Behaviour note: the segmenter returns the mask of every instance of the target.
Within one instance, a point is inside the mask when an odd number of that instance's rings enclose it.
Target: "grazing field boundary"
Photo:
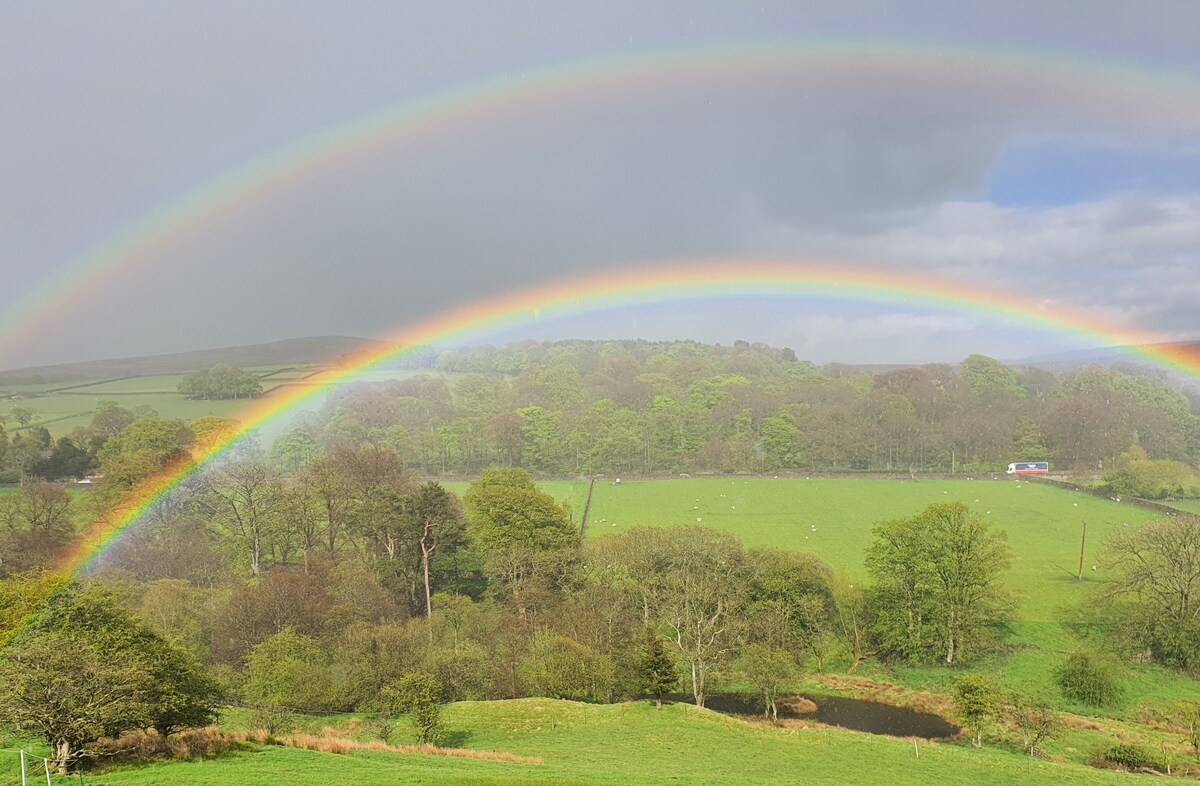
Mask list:
[[[1067,480],[1034,476],[1027,476],[1027,479],[1037,483],[1041,483],[1087,494],[1091,496],[1120,503],[1124,503],[1172,516],[1178,515],[1182,510],[1160,502],[1134,497],[1119,498],[1099,489],[1090,488]]]
[[[587,520],[592,500],[596,479],[593,477],[589,483],[588,492],[581,519],[580,532],[581,536],[586,536]]]

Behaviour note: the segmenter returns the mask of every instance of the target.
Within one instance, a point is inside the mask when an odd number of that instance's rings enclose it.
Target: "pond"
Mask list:
[[[952,737],[959,733],[959,728],[946,719],[938,715],[880,702],[844,697],[813,694],[784,697],[777,703],[780,719],[810,720],[833,726],[882,735],[936,739]],[[706,699],[706,706],[714,711],[741,716],[763,716],[762,700],[756,696],[740,694],[710,694]],[[691,697],[684,695],[671,696],[675,701],[689,701]]]

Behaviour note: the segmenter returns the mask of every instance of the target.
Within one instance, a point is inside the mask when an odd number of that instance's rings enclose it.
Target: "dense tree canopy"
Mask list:
[[[230,399],[253,398],[262,394],[262,387],[257,375],[228,365],[216,365],[209,369],[186,375],[178,387],[179,392],[188,398],[199,399]]]

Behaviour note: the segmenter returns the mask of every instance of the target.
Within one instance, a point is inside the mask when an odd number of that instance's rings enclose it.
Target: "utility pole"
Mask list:
[[[1079,566],[1077,580],[1082,581],[1083,577],[1084,563],[1084,553],[1086,541],[1086,532],[1087,524],[1085,520],[1082,524],[1081,546]]]

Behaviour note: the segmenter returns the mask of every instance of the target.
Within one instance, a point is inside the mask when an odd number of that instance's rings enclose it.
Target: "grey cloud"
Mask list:
[[[1189,271],[1199,247],[1196,198],[1132,195],[1037,213],[980,204],[988,170],[1013,139],[1085,137],[1132,145],[1197,134],[1196,103],[1139,115],[1088,96],[1048,96],[1019,85],[945,79],[895,79],[880,73],[628,85],[620,91],[529,105],[404,141],[296,183],[149,256],[139,268],[95,288],[78,313],[60,315],[32,344],[0,346],[0,366],[189,348],[321,333],[380,334],[455,303],[555,277],[650,259],[774,252],[808,256],[831,254],[919,267],[979,282],[1009,282],[1017,269],[1029,289],[1181,332],[1188,328],[1177,300],[1192,291]],[[1200,7],[1189,0],[1132,5],[1022,1],[991,5],[873,0],[862,3],[609,3],[347,4],[139,3],[10,5],[0,12],[0,98],[11,111],[2,130],[0,268],[10,286],[0,305],[96,241],[205,179],[314,131],[487,75],[602,54],[656,50],[691,44],[777,38],[892,37],[1076,53],[1200,72],[1194,38]],[[765,340],[804,336],[810,348],[853,348],[814,325],[784,329],[767,319],[745,319]],[[716,341],[729,323],[674,314],[681,322],[658,325],[646,314],[636,324],[649,335],[684,328]],[[1170,295],[1157,301],[1137,285],[1139,268],[1174,283]],[[964,327],[962,341],[981,339]]]

